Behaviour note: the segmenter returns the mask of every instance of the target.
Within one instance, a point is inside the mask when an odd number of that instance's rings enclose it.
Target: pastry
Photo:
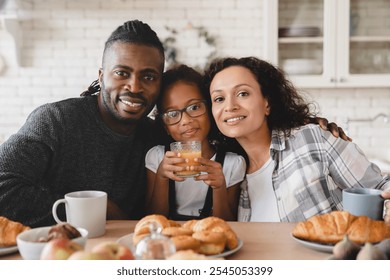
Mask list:
[[[16,246],[16,238],[18,234],[22,232],[30,229],[30,227],[24,225],[18,222],[13,221],[6,218],[7,217],[0,216],[0,247]]]
[[[205,231],[199,231],[193,233],[192,237],[200,241],[199,253],[207,255],[214,255],[222,253],[224,251],[226,243],[226,236],[225,234],[221,232]]]
[[[163,229],[167,227],[170,227],[171,225],[169,221],[165,216],[156,214],[152,214],[154,215],[150,215],[146,216],[139,221],[136,225],[134,232],[135,235],[148,233],[150,232],[149,227],[149,225],[153,222],[155,222]]]
[[[237,236],[233,230],[230,227],[227,222],[220,218],[216,217],[207,217],[194,223],[193,227],[193,231],[195,232],[204,231],[208,231],[224,233],[226,236],[227,241],[226,245],[230,251],[238,246],[238,240]]]
[[[168,220],[170,225],[170,227],[181,227],[181,224],[173,220]]]
[[[175,236],[171,238],[171,239],[174,244],[176,248],[176,251],[187,250],[191,249],[192,250],[197,253],[201,245],[201,242],[198,240],[191,236],[186,235],[182,235],[180,236]]]
[[[60,238],[72,240],[71,239],[77,238],[81,236],[80,232],[74,227],[68,223],[61,223],[56,225],[55,225],[50,228],[47,237],[43,237],[38,240],[40,242],[47,242],[51,240]]]
[[[208,240],[212,237],[219,237],[219,241],[206,242],[205,249],[202,249],[209,254],[218,254],[224,251],[225,247],[230,251],[238,246],[238,238],[234,231],[232,230],[227,222],[220,218],[214,217],[209,217],[199,220],[194,219],[187,221],[182,224],[172,220],[167,219],[165,216],[155,214],[146,216],[137,223],[134,230],[133,239],[134,246],[139,242],[139,240],[149,235],[149,224],[154,221],[160,225],[162,229],[161,235],[162,234],[170,238],[175,243],[177,251],[189,249],[198,250],[200,240],[202,239]],[[193,241],[194,233],[200,232],[194,236],[197,236],[201,239]],[[221,243],[224,246],[221,248]],[[215,234],[209,234],[211,233],[217,233]]]
[[[333,212],[326,214],[314,216],[303,222],[299,222],[292,231],[293,236],[304,240],[327,244],[335,244],[343,239],[346,234],[351,241],[359,244],[363,244],[367,242],[374,243],[379,242],[384,239],[390,237],[390,226],[385,224],[384,221],[379,221],[373,220],[365,216],[355,216],[345,211],[333,211]]]
[[[67,223],[62,223],[51,227],[48,233],[49,237],[49,241],[51,239],[58,238],[62,238],[73,239],[81,236],[80,232],[74,227],[71,225]]]
[[[166,227],[168,228],[164,228],[161,233],[166,236],[171,237],[183,235],[187,235],[191,236],[193,232],[193,231],[187,228],[179,227]]]
[[[189,220],[184,223],[182,225],[183,228],[187,228],[193,231],[194,225],[200,220]]]
[[[380,221],[371,219],[365,216],[359,216],[352,222],[347,231],[348,237],[354,242],[359,244],[370,243],[377,243],[385,239],[390,238],[390,226],[384,223],[384,221]]]
[[[154,215],[149,215],[144,217],[139,221],[138,222],[135,227],[133,237],[133,245],[137,245],[140,240],[149,235],[150,235],[150,232],[149,225],[153,222],[157,223],[161,228],[162,229],[172,226],[170,225],[174,223],[172,223],[164,216],[163,215],[153,214]]]

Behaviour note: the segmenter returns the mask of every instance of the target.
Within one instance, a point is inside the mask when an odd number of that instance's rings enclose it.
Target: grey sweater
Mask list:
[[[142,218],[146,183],[144,158],[147,151],[152,145],[152,121],[148,119],[142,120],[138,126],[134,135],[130,137],[117,134],[106,127],[98,115],[96,96],[69,99],[41,106],[32,112],[21,129],[0,146],[0,216],[4,216],[33,227],[54,224],[51,211],[53,203],[59,198],[63,198],[66,193],[79,190],[101,190],[108,193],[108,198],[114,202],[133,219]],[[65,220],[64,210],[60,207],[59,215]]]

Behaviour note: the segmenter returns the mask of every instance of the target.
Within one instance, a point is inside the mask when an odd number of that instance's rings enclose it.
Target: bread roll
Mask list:
[[[200,241],[191,236],[185,235],[181,235],[179,236],[175,236],[171,238],[171,239],[174,244],[176,248],[176,251],[187,250],[192,250],[197,253],[201,244]]]
[[[162,230],[162,234],[166,236],[171,237],[183,235],[187,235],[191,236],[193,233],[193,231],[187,228],[179,227],[167,227]]]
[[[173,239],[178,251],[188,249],[198,250],[197,245],[185,235],[190,237],[196,232],[210,232],[217,233],[216,236],[220,236],[223,235],[223,247],[221,252],[221,238],[217,244],[217,248],[207,249],[210,255],[212,251],[220,253],[226,248],[232,250],[238,246],[238,238],[234,231],[232,230],[227,222],[220,218],[214,217],[209,217],[199,220],[190,220],[181,224],[172,220],[168,220],[165,216],[155,214],[147,216],[142,219],[137,223],[134,231],[133,240],[135,246],[139,241],[141,239],[149,235],[149,224],[153,221],[157,222],[162,228],[162,234]],[[209,245],[210,248],[215,245]]]
[[[199,253],[207,255],[214,255],[222,253],[224,251],[226,243],[226,236],[225,234],[221,232],[203,231],[199,231],[193,233],[192,237],[200,241]]]
[[[168,219],[164,216],[163,215],[153,214],[154,215],[150,215],[146,216],[139,221],[136,225],[135,229],[134,230],[134,234],[137,235],[142,234],[149,233],[149,224],[153,222],[156,222],[163,229],[167,227],[171,226],[171,224]]]
[[[170,224],[170,227],[181,227],[181,224],[176,221],[172,220],[168,220]]]
[[[379,221],[373,220],[365,216],[355,216],[345,211],[333,211],[333,212],[326,214],[314,216],[303,222],[299,222],[292,231],[293,236],[304,240],[327,244],[335,244],[343,239],[344,235],[348,235],[349,239],[354,242],[359,244],[363,244],[367,242],[374,243],[379,242],[382,240],[390,237],[390,226],[385,224],[384,221]]]
[[[208,217],[203,219],[196,222],[193,226],[193,231],[195,232],[204,231],[208,231],[224,233],[226,236],[227,241],[226,245],[229,250],[231,250],[237,247],[238,245],[238,239],[236,234],[235,233],[228,224],[227,222],[220,218],[216,217]]]
[[[5,247],[12,246],[16,245],[16,238],[18,234],[26,230],[30,229],[30,227],[24,225],[18,222],[13,221],[6,218],[7,217],[0,216],[0,247]]]
[[[193,231],[193,229],[195,225],[199,220],[189,220],[187,221],[183,224],[182,225],[183,228],[187,228]]]

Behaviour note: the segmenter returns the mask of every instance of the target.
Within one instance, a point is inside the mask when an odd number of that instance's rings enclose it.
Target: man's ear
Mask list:
[[[99,85],[101,86],[102,85],[103,75],[103,69],[101,68],[99,68],[98,77]]]

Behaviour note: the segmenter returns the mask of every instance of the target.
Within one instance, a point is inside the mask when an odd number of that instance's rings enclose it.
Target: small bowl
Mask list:
[[[48,242],[38,242],[39,238],[43,237],[47,237],[51,226],[43,227],[35,228],[22,232],[16,237],[18,249],[23,259],[28,260],[40,260],[41,253],[44,247]],[[71,240],[79,244],[85,249],[86,242],[88,237],[88,230],[81,228],[77,228],[81,235],[82,236]]]
[[[319,61],[315,59],[285,59],[282,63],[282,67],[284,71],[290,74],[295,75],[317,75],[322,73],[322,63]]]

